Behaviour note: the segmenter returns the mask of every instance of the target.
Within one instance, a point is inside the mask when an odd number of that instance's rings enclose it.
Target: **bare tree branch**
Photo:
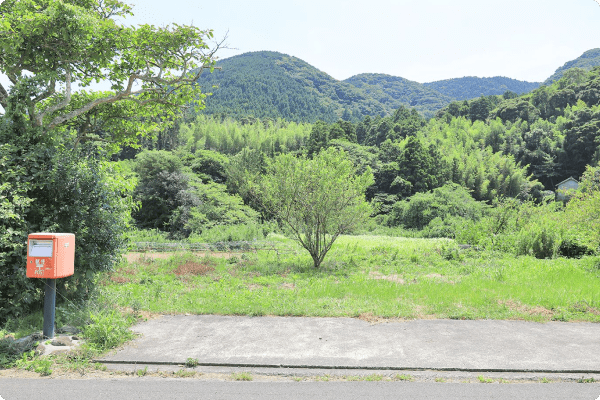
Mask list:
[[[176,104],[170,103],[167,99],[168,95],[183,86],[196,84],[197,79],[204,69],[208,68],[208,66],[203,66],[193,75],[183,74],[172,79],[160,78],[156,76],[142,75],[135,75],[130,76],[126,89],[119,93],[94,100],[77,109],[63,115],[58,116],[53,119],[46,128],[51,129],[69,120],[79,116],[102,104],[108,104],[127,99],[141,105],[153,103],[176,106]],[[132,90],[134,83],[138,80],[144,82],[149,82],[160,86],[142,89],[135,91]],[[140,99],[136,97],[145,93],[151,93],[164,94],[163,98]],[[60,110],[59,103],[52,111]],[[50,113],[46,111],[43,116]],[[70,89],[70,82],[68,86]]]
[[[71,71],[68,66],[66,69],[66,81],[65,96],[63,100],[57,104],[34,116],[35,125],[42,126],[44,116],[64,108],[70,104],[71,98]]]
[[[0,84],[0,104],[4,109],[5,111],[7,108],[7,100],[9,96],[7,91],[5,89],[1,83]]]

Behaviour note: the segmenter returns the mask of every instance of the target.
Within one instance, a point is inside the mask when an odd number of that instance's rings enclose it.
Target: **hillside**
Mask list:
[[[319,120],[331,122],[341,119],[357,122],[368,116],[385,116],[402,106],[416,109],[422,116],[429,118],[453,101],[477,98],[481,96],[500,95],[508,91],[523,95],[541,86],[540,82],[527,82],[504,77],[481,78],[467,77],[443,80],[423,84],[400,77],[368,73],[356,75],[343,81],[339,81],[302,60],[282,53],[267,51],[245,53],[219,61],[217,70],[212,74],[205,72],[199,80],[204,93],[213,93],[206,101],[205,114],[220,114],[236,118],[251,116],[262,118],[283,118],[289,121],[312,122]],[[560,68],[546,82],[558,79],[568,68],[577,67],[589,69],[600,64],[600,49],[593,49]]]
[[[454,100],[452,97],[441,94],[439,91],[427,87],[420,83],[403,78],[382,74],[359,74],[347,79],[343,81],[352,85],[362,90],[376,101],[394,109],[396,109],[403,105],[414,108],[426,117],[432,117],[434,111],[442,108]]]
[[[590,71],[593,67],[600,66],[600,48],[595,48],[585,52],[579,57],[573,60],[569,61],[562,66],[557,69],[547,80],[542,83],[545,85],[549,85],[558,80],[562,77],[565,71],[572,68],[580,68]]]
[[[358,120],[365,115],[385,115],[391,112],[392,108],[387,107],[371,98],[362,91],[349,84],[340,82],[298,58],[275,52],[262,51],[247,53],[222,60],[217,64],[220,69],[211,74],[207,72],[201,76],[200,83],[204,92],[214,93],[207,101],[207,106],[204,112],[209,114],[222,113],[235,117],[251,115],[262,118],[281,118],[301,122],[314,122],[320,119],[329,122],[338,120],[345,114],[345,119]]]
[[[446,96],[450,97],[456,100],[466,100],[482,96],[497,95],[501,95],[507,91],[510,91],[519,94],[527,93],[537,88],[541,85],[539,82],[526,82],[504,77],[498,77],[482,78],[470,76],[469,77],[457,78],[437,81],[423,84],[427,87],[435,90]]]

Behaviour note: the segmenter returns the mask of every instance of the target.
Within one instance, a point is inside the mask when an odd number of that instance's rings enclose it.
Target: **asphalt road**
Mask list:
[[[342,399],[449,399],[544,399],[597,400],[600,396],[600,384],[561,383],[503,384],[473,384],[406,382],[266,382],[202,381],[187,379],[149,378],[138,378],[136,379],[98,380],[83,379],[77,380],[51,379],[0,379],[0,397],[5,400],[26,400],[33,399],[56,400],[83,399],[89,400],[122,399],[142,399],[146,400],[185,399]]]

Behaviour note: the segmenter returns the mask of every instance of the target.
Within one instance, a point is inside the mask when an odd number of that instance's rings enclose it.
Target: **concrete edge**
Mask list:
[[[539,369],[482,368],[455,368],[433,367],[391,367],[369,366],[335,366],[313,365],[273,364],[232,363],[202,363],[194,363],[194,367],[220,367],[243,368],[260,368],[283,369],[313,369],[336,370],[381,370],[404,371],[434,371],[482,373],[489,372],[512,373],[544,373],[567,374],[600,374],[600,370],[577,370],[567,369],[561,370]],[[147,362],[143,361],[109,360],[97,359],[92,361],[104,364],[115,364],[146,365],[185,366],[187,362],[171,362],[151,361]]]

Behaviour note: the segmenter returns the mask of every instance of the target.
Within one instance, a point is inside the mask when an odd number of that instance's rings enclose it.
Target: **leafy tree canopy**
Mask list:
[[[196,80],[203,70],[214,68],[214,53],[219,46],[209,50],[206,40],[213,37],[212,31],[184,25],[157,27],[151,25],[127,26],[117,23],[114,17],[125,17],[132,13],[129,6],[119,0],[6,0],[0,6],[0,71],[7,76],[13,86],[11,93],[18,90],[26,112],[28,126],[41,128],[44,135],[57,128],[72,128],[71,134],[80,140],[92,134],[100,135],[102,140],[128,141],[120,136],[125,130],[129,139],[134,138],[140,129],[152,127],[154,120],[144,117],[173,115],[182,106],[194,101],[199,105],[203,98],[195,87]],[[75,86],[85,88],[94,82],[109,82],[111,92],[97,93],[74,90]],[[6,110],[8,106],[9,91],[0,84],[0,105]]]
[[[317,155],[313,159],[297,158],[290,154],[277,156],[269,166],[261,185],[265,204],[282,223],[290,233],[311,255],[315,268],[319,267],[330,248],[339,235],[350,232],[360,226],[370,214],[370,206],[365,200],[365,190],[374,182],[370,169],[357,176],[355,167],[342,151],[330,147]]]

